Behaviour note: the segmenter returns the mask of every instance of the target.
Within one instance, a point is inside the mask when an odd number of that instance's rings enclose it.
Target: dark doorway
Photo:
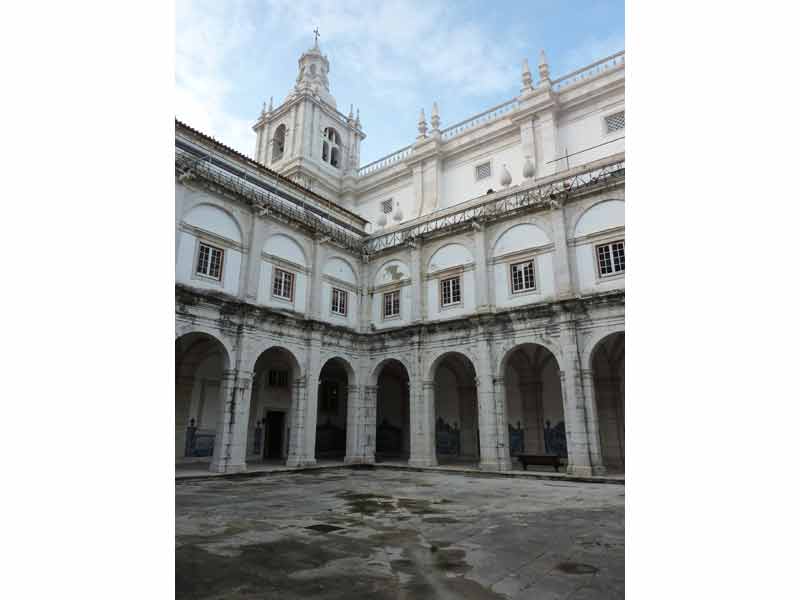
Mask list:
[[[269,458],[278,459],[282,458],[282,449],[284,422],[285,413],[277,411],[267,411],[266,421],[264,451],[264,458]]]

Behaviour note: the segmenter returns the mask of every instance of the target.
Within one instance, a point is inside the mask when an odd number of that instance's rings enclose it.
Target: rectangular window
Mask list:
[[[598,268],[600,276],[606,276],[624,272],[625,268],[624,245],[624,240],[597,246],[597,252]]]
[[[347,292],[343,290],[335,288],[332,288],[332,304],[331,308],[332,312],[338,314],[346,316],[347,314]]]
[[[475,167],[475,179],[480,180],[491,176],[491,162],[485,162]]]
[[[288,386],[288,371],[284,370],[270,370],[268,373],[268,385],[271,387],[284,387]]]
[[[400,315],[400,290],[390,292],[383,294],[383,318],[398,316]]]
[[[607,134],[615,131],[624,130],[625,126],[625,113],[626,112],[622,111],[605,117],[605,119]]]
[[[392,213],[393,207],[393,200],[394,199],[391,198],[384,200],[381,203],[382,211],[384,214],[388,214]]]
[[[293,300],[293,292],[294,274],[276,268],[274,277],[272,290],[273,296],[289,300]]]
[[[196,271],[195,273],[218,280],[221,280],[222,269],[224,250],[204,243],[200,243]]]
[[[445,279],[440,281],[440,291],[441,307],[457,304],[461,302],[460,277],[456,277]]]
[[[523,262],[510,265],[511,273],[512,293],[516,293],[535,289],[534,264],[534,260]]]

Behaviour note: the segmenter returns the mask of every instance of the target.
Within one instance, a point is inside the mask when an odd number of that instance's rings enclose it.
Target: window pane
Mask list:
[[[202,274],[206,274],[208,269],[209,256],[210,248],[204,245],[200,245],[199,252],[197,267],[196,272]]]
[[[601,275],[609,274],[613,272],[613,269],[611,263],[610,247],[607,245],[603,246],[599,246],[597,250],[598,254],[599,268]]]

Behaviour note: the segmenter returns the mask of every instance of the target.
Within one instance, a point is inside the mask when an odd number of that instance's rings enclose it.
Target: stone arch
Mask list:
[[[275,256],[306,268],[309,264],[306,250],[303,245],[290,235],[281,232],[271,235],[266,241],[263,248],[264,252]]]
[[[574,238],[602,231],[616,227],[624,226],[624,200],[617,198],[604,198],[593,203],[580,212],[576,218],[571,231],[572,235],[570,237]],[[621,211],[621,222],[616,222],[619,218],[618,211]],[[596,224],[591,222],[592,219],[596,220]]]
[[[553,242],[545,230],[537,224],[531,223],[517,223],[506,228],[498,235],[492,246],[491,256],[493,257],[530,248],[535,248],[548,245]]]
[[[461,243],[457,242],[444,242],[436,247],[430,256],[426,264],[426,273],[434,272],[453,267],[464,265],[474,264],[475,261],[473,252],[468,247]]]
[[[221,336],[218,331],[200,324],[191,323],[187,323],[176,327],[175,335],[176,343],[179,339],[192,334],[204,335],[215,340],[223,347],[226,353],[228,369],[232,363],[232,358],[235,354],[234,346],[226,336]]]
[[[385,357],[377,362],[370,370],[367,380],[367,385],[376,386],[381,372],[386,365],[391,361],[395,361],[401,364],[404,368],[410,380],[412,377],[412,370],[407,360],[400,357]]]
[[[399,282],[410,278],[410,269],[405,261],[398,258],[392,258],[383,262],[376,270],[372,280],[375,287],[376,287],[395,281]],[[387,277],[384,277],[385,281],[378,281],[385,270],[392,271],[386,267],[396,262],[403,268],[401,269],[394,269],[394,273],[389,272]],[[403,272],[400,277],[396,277],[402,269]]]
[[[556,362],[558,369],[561,370],[561,349],[548,340],[537,338],[529,339],[517,339],[504,343],[496,351],[497,361],[496,368],[494,372],[496,377],[503,377],[509,359],[517,350],[526,345],[536,345],[541,346],[550,352],[553,356]]]
[[[261,349],[250,352],[251,364],[248,365],[249,367],[248,371],[254,372],[259,358],[266,353],[273,350],[283,352],[289,360],[292,368],[296,376],[294,379],[300,379],[304,377],[305,373],[303,367],[303,363],[298,357],[295,351],[289,347],[281,344],[271,343]]]
[[[457,350],[450,348],[444,348],[439,350],[427,360],[428,366],[424,371],[426,375],[425,381],[433,381],[438,367],[441,363],[443,359],[450,355],[459,355],[466,359],[471,365],[477,376],[478,370],[477,366],[478,362],[476,358],[471,351],[465,348],[460,348]]]
[[[324,368],[327,363],[331,361],[339,361],[347,374],[348,380],[348,385],[353,386],[359,385],[358,370],[353,367],[352,363],[352,359],[341,354],[337,353],[331,353],[321,357],[320,364],[320,372]]]
[[[316,459],[351,460],[354,455],[357,434],[356,422],[360,412],[357,401],[359,389],[356,370],[351,363],[351,359],[336,353],[331,353],[321,358],[319,373],[312,383],[312,393],[316,390],[317,414],[314,450]]]
[[[357,271],[353,266],[350,261],[340,256],[335,255],[328,258],[323,269],[324,274],[331,276],[358,287],[360,279]]]
[[[182,216],[181,222],[230,240],[238,244],[242,244],[244,239],[243,228],[239,220],[230,210],[219,204],[212,202],[205,198],[203,200],[190,205]],[[215,214],[222,218],[219,223],[212,223]]]
[[[619,333],[625,334],[624,323],[620,325],[591,331],[582,341],[582,347],[581,356],[583,364],[581,368],[591,370],[595,354],[597,350],[607,338]]]

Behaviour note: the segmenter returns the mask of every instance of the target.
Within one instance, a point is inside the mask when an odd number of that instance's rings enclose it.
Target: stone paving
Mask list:
[[[624,598],[624,485],[496,477],[475,477],[452,473],[415,472],[376,468],[372,469],[332,469],[279,473],[242,479],[213,478],[176,482],[176,598],[288,599],[486,599],[517,598],[578,600]]]

